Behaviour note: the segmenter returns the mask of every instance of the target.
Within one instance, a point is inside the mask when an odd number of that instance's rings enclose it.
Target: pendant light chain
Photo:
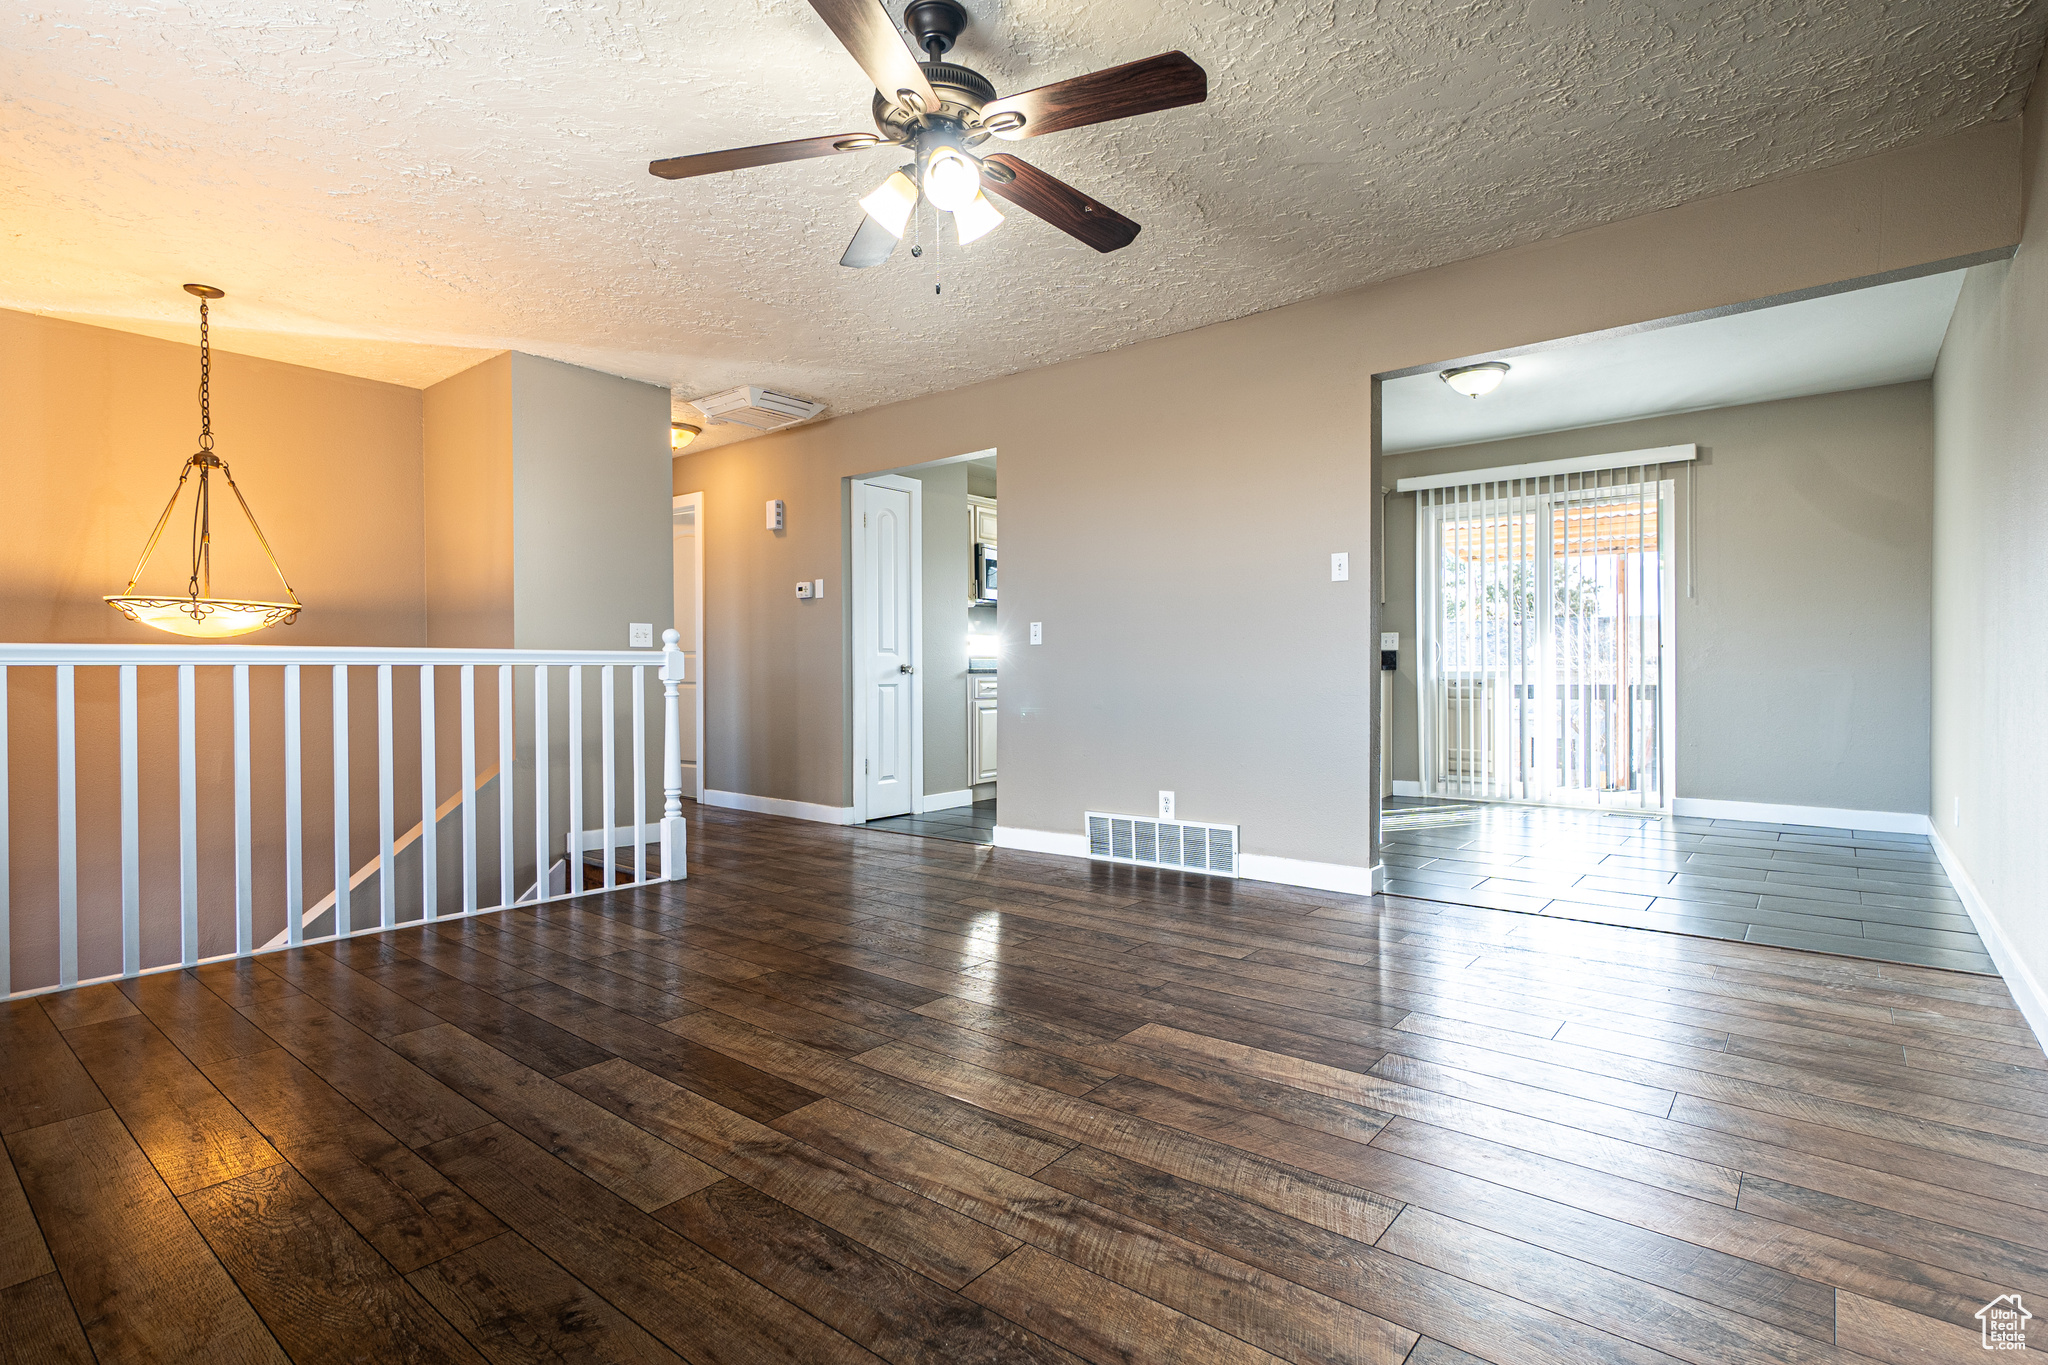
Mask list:
[[[200,301],[200,372],[199,395],[201,424],[199,447],[202,452],[212,452],[213,442],[210,421],[210,336],[208,302],[203,297]]]

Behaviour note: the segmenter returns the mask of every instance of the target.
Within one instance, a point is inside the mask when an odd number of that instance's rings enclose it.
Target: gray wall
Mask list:
[[[1677,473],[1676,625],[1677,796],[1924,814],[1930,769],[1932,486],[1932,387],[1924,381],[1393,456],[1384,461],[1387,486],[1402,477],[1689,443],[1701,446],[1693,474],[1693,595],[1685,584],[1686,475]],[[1414,497],[1397,494],[1388,501],[1386,628],[1403,634],[1393,721],[1393,769],[1396,780],[1417,781]]]
[[[1936,833],[1959,861],[1990,920],[1985,942],[2039,1034],[2048,1038],[2048,917],[2042,890],[2048,880],[2048,590],[2048,267],[2038,254],[2048,249],[2048,189],[2040,134],[2047,100],[2036,99],[2028,110],[2030,192],[2027,237],[2013,262],[1971,270],[1950,326],[1935,376],[1936,454],[1934,749],[1932,813]]]
[[[511,355],[513,644],[518,648],[627,649],[629,622],[653,622],[657,636],[673,622],[672,536],[668,389],[516,352]]]
[[[988,449],[1001,450],[1003,540],[1002,825],[1078,836],[1084,809],[1151,811],[1159,788],[1175,789],[1186,818],[1242,822],[1244,852],[1355,866],[1373,862],[1373,602],[1368,579],[1329,582],[1330,552],[1371,553],[1370,375],[1705,309],[2009,245],[2017,235],[2017,129],[1999,125],[1262,314],[679,457],[674,488],[707,492],[707,691],[710,787],[845,809],[851,805],[845,614],[797,611],[786,584],[844,561],[846,479]],[[762,499],[788,501],[788,535],[761,531]],[[1172,269],[1170,233],[1131,248]],[[1044,622],[1044,645],[1024,643],[1031,621]]]

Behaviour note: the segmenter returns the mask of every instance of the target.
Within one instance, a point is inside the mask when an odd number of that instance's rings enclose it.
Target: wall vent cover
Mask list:
[[[1085,812],[1090,858],[1143,866],[1166,867],[1232,877],[1238,877],[1238,826],[1200,824],[1094,812]]]
[[[736,424],[762,431],[770,431],[810,419],[824,410],[826,404],[756,386],[744,386],[693,400],[694,404],[711,424]]]

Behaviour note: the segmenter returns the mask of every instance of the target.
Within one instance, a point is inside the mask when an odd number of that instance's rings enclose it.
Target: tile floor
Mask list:
[[[965,807],[958,807],[924,814],[890,817],[867,822],[867,828],[977,844],[993,844],[997,800],[991,799]]]
[[[1388,868],[1390,894],[1959,970],[1995,974],[1993,965],[1925,836],[1627,813],[1392,798],[1384,803],[1382,853]]]

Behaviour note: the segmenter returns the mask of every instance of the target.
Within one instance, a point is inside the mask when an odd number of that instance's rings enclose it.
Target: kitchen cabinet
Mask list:
[[[997,678],[984,676],[970,676],[969,703],[969,786],[997,781]]]

